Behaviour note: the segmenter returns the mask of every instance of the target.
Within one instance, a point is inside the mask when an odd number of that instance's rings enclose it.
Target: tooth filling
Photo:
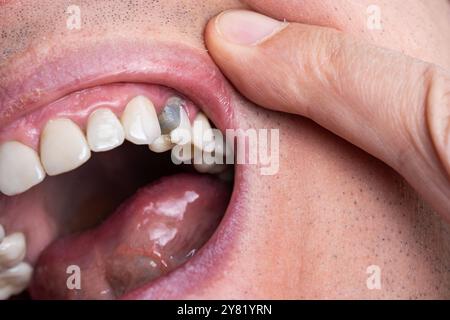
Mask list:
[[[172,103],[174,104],[169,104],[165,106],[163,110],[158,117],[159,122],[161,127],[161,130],[163,134],[168,134],[173,130],[177,128],[180,124],[180,108],[181,108],[180,104],[178,104]]]

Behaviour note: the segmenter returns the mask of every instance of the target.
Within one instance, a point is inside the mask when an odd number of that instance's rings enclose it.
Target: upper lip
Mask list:
[[[176,43],[157,42],[140,42],[117,39],[113,41],[107,40],[86,45],[77,49],[65,49],[49,52],[41,59],[34,54],[28,52],[8,66],[0,65],[0,129],[13,121],[70,93],[90,87],[119,82],[137,82],[163,85],[174,89],[186,96],[207,114],[217,128],[223,131],[229,128],[235,128],[232,99],[233,91],[217,67],[203,50]],[[241,215],[246,211],[241,196],[246,184],[245,174],[245,166],[236,167],[233,194],[223,220],[215,234],[189,262],[175,271],[131,293],[123,298],[170,298],[186,296],[207,285],[222,270],[226,268],[226,257],[235,239],[231,235],[238,231],[237,219],[242,219]]]
[[[36,50],[27,52],[15,62],[7,66],[0,66],[0,128],[22,116],[70,93],[90,87],[118,82],[139,82],[163,85],[179,91],[190,99],[208,115],[218,128],[222,130],[233,127],[233,109],[231,105],[231,92],[230,87],[216,66],[204,51],[176,43],[131,41],[126,39],[111,41],[106,39],[102,42],[88,43],[78,49],[62,49],[48,52],[41,58]]]

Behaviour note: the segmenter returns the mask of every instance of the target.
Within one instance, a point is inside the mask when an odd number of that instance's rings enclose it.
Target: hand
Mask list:
[[[205,37],[207,46],[213,59],[242,94],[257,104],[266,108],[305,116],[385,162],[397,171],[441,214],[450,222],[450,72],[432,64],[392,51],[377,47],[334,29],[304,24],[290,14],[294,22],[287,23],[250,11],[235,10],[227,11],[212,19],[207,27]],[[276,15],[281,16],[284,10],[282,5]]]

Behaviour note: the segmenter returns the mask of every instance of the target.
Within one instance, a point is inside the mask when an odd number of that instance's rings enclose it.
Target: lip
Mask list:
[[[0,128],[33,111],[76,91],[96,86],[119,82],[148,83],[166,86],[174,89],[186,96],[195,104],[202,109],[220,130],[236,128],[234,116],[231,87],[204,50],[197,49],[176,43],[130,41],[126,39],[115,40],[86,45],[77,49],[63,49],[48,53],[36,64],[36,54],[27,53],[8,66],[0,66]],[[246,188],[245,165],[236,165],[233,194],[223,219],[215,233],[190,261],[168,274],[126,295],[122,299],[153,299],[182,298],[205,287],[222,274],[226,266],[227,256],[231,251],[240,225],[239,221],[245,211],[244,194]]]
[[[35,53],[27,52],[14,63],[0,69],[0,127],[3,127],[18,118],[66,95],[73,92],[95,86],[121,82],[148,83],[170,87],[182,93],[203,109],[203,110],[219,129],[233,128],[233,110],[231,106],[231,88],[219,70],[204,51],[176,43],[130,41],[125,39],[118,39],[88,44],[81,48],[73,49],[61,49],[46,53],[45,57],[41,58]]]

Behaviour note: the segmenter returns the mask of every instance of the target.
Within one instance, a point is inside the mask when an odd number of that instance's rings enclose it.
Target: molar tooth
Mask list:
[[[0,191],[5,194],[11,196],[24,192],[39,183],[43,181],[45,177],[45,173],[43,169],[37,152],[31,148],[21,143],[15,141],[11,141],[2,144],[0,147]]]
[[[87,139],[91,150],[95,152],[101,152],[113,149],[119,146],[124,142],[125,134],[122,125],[114,113],[110,110],[106,108],[96,109],[89,117],[87,128]]]
[[[150,144],[161,135],[161,130],[153,103],[144,96],[136,96],[128,103],[122,115],[121,120],[125,133],[126,139],[135,144],[139,145]]]
[[[22,262],[17,265],[0,273],[0,300],[6,300],[11,296],[19,293],[25,289],[28,285],[31,279],[33,269],[28,263]]]
[[[42,133],[40,151],[42,163],[48,175],[56,175],[70,171],[77,168],[89,160],[91,153],[88,144],[84,135],[80,128],[75,123],[68,119],[60,118],[61,119],[50,120],[46,125]]]
[[[164,134],[159,137],[151,144],[149,146],[150,150],[154,152],[159,153],[165,152],[171,150],[174,145],[171,141],[170,136],[166,134]]]
[[[192,131],[192,130],[189,118],[184,108],[180,108],[180,121],[179,126],[170,132],[170,136],[172,143],[179,145],[184,145],[190,143],[191,143],[192,137],[191,139]]]
[[[4,238],[0,245],[0,270],[10,268],[16,265],[22,261],[25,256],[26,250],[26,244],[25,237],[23,233],[12,233]]]

